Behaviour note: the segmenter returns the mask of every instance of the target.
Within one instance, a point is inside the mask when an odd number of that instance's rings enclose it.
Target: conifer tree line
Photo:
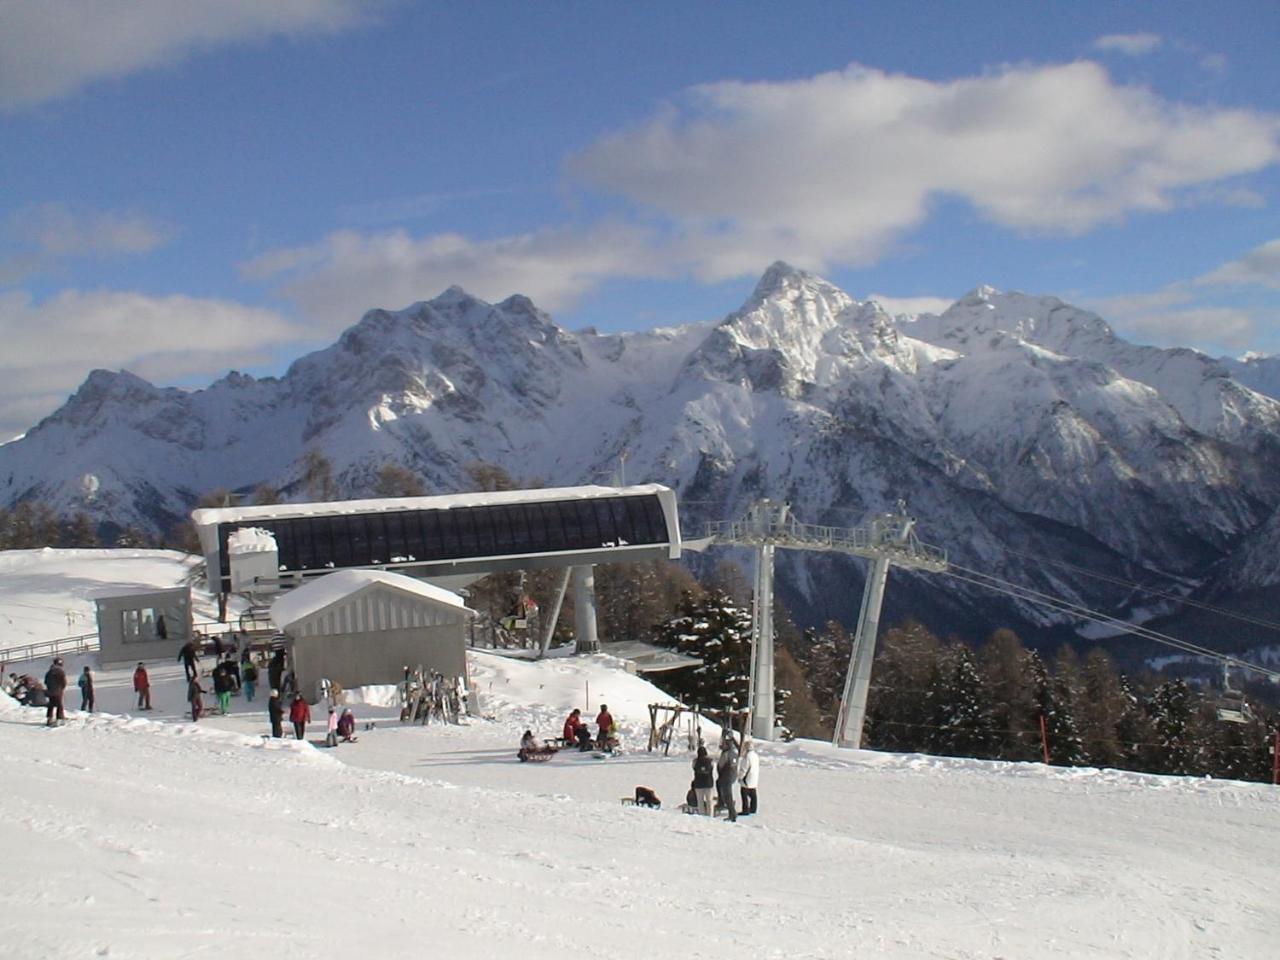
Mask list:
[[[60,517],[43,502],[23,501],[10,510],[0,508],[0,550],[19,549],[35,549],[48,546],[70,548],[91,548],[101,546],[94,524],[86,514],[78,513],[69,517]]]
[[[918,623],[883,631],[878,645],[863,741],[868,748],[995,760],[1043,761],[1046,744],[1053,765],[1107,767],[1153,773],[1215,777],[1272,782],[1277,715],[1254,699],[1251,718],[1243,724],[1218,720],[1216,695],[1193,687],[1184,679],[1125,675],[1106,652],[1095,647],[1082,658],[1071,647],[1063,645],[1050,664],[1009,630],[997,630],[978,651],[961,642],[944,643]],[[803,661],[825,725],[829,731],[839,704],[852,638],[841,625],[833,623],[812,637]]]

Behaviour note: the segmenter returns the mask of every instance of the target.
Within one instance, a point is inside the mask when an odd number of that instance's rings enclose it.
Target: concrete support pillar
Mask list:
[[[760,546],[757,551],[754,590],[752,632],[752,666],[750,690],[751,722],[751,735],[755,739],[770,741],[774,738],[775,716],[773,603],[774,545],[767,543]]]
[[[574,603],[575,609],[575,632],[578,653],[590,653],[599,652],[600,646],[598,635],[594,583],[594,565],[582,565],[573,568]]]
[[[858,626],[854,639],[850,663],[832,742],[839,747],[859,748],[861,744],[882,604],[890,561],[884,556],[872,560],[866,582]]]

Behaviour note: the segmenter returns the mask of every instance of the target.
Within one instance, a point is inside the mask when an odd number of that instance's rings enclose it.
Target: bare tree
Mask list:
[[[419,477],[406,467],[393,463],[387,463],[380,469],[374,488],[374,494],[378,497],[412,497],[425,496],[427,492],[425,486]]]

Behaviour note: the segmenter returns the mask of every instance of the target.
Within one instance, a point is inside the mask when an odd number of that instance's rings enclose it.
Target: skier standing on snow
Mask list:
[[[338,718],[335,709],[331,706],[328,710],[326,744],[329,748],[338,746]]]
[[[139,662],[133,674],[133,688],[138,697],[137,709],[151,711],[150,683],[148,673],[143,662]]]
[[[614,725],[614,721],[608,710],[607,704],[602,704],[596,722],[598,729],[598,745],[601,750],[608,749],[610,733]]]
[[[242,662],[241,668],[242,688],[247,702],[253,702],[258,676],[258,668],[246,650],[245,658]]]
[[[188,682],[198,675],[197,663],[199,658],[193,641],[189,640],[180,650],[176,659],[181,661],[184,666],[184,672]]]
[[[63,699],[67,681],[61,657],[55,657],[44,679],[44,685],[48,697],[46,726],[55,726],[55,713],[57,724],[65,722]]]
[[[196,723],[203,712],[203,707],[202,696],[204,691],[199,682],[198,676],[192,676],[188,682],[188,688],[187,697],[190,704],[192,719]]]
[[[311,721],[309,707],[301,693],[296,693],[290,708],[290,719],[294,727],[296,740],[304,740],[306,723]]]
[[[712,794],[714,787],[714,764],[709,756],[705,746],[698,746],[697,755],[693,763],[693,777],[692,786],[696,799],[697,808],[699,813],[706,816],[711,816],[713,812],[712,801]]]
[[[271,689],[268,705],[268,711],[273,738],[281,738],[283,734],[283,706],[278,689]]]
[[[758,807],[758,800],[757,793],[759,773],[759,757],[750,739],[744,743],[743,752],[739,765],[738,772],[742,802],[742,816],[756,814]]]
[[[735,822],[737,818],[736,805],[733,788],[737,778],[738,751],[731,732],[726,734],[721,743],[721,752],[716,764],[717,774],[716,785],[718,800],[727,813],[729,821]]]
[[[234,686],[233,680],[226,663],[221,663],[214,669],[213,674],[214,691],[218,699],[220,712],[223,716],[229,712],[231,694]]]
[[[93,679],[90,668],[87,664],[78,679],[78,684],[82,697],[81,711],[93,712],[95,708],[95,696]]]

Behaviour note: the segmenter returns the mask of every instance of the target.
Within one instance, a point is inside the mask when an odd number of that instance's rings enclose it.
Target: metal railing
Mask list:
[[[100,644],[98,632],[84,634],[22,644],[0,650],[0,661],[11,663],[94,651],[99,649]]]

